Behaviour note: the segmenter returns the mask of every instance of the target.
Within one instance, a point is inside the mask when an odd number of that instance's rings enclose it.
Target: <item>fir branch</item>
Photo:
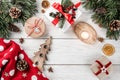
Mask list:
[[[73,5],[74,4],[70,1],[72,0],[62,0],[61,3],[61,4],[63,8],[64,9],[65,9]],[[64,24],[66,19],[64,18],[60,20],[59,25],[60,28],[63,28]]]
[[[18,22],[22,22],[23,25],[27,19],[31,17],[37,12],[39,11],[37,11],[36,0],[13,0],[10,2],[7,1],[9,0],[2,0],[0,3],[0,22],[1,20],[0,25],[1,25],[0,28],[0,37],[8,38],[10,34],[8,30],[8,24],[11,23]],[[9,11],[11,8],[12,7],[16,7],[20,9],[21,11],[21,15],[17,18],[11,18],[10,14],[9,16]]]
[[[111,39],[111,37],[116,40],[119,38],[120,34],[120,30],[118,31],[111,31],[110,28],[110,23],[114,20],[120,20],[120,1],[118,0],[105,0],[107,1],[101,0],[86,0],[85,3],[84,7],[87,9],[93,10],[94,14],[92,15],[92,19],[97,23],[102,25],[103,27],[107,29],[107,33],[106,33],[108,38],[109,36]],[[96,13],[96,9],[100,9],[98,8],[103,8],[107,11],[105,13],[99,14],[97,11]],[[99,12],[101,12],[100,10]]]
[[[61,5],[65,8],[67,8],[73,5],[74,4],[70,1],[72,0],[62,0]]]
[[[10,34],[7,28],[8,26],[8,25],[0,16],[0,37],[4,38],[8,38]]]
[[[65,24],[65,20],[66,20],[64,17],[63,19],[59,21],[59,25],[61,26],[58,27],[63,28],[64,24]]]
[[[7,17],[6,21],[7,20],[10,22],[22,22],[24,24],[25,21],[37,12],[37,11],[36,7],[37,8],[36,4],[36,0],[14,0],[10,2],[2,2],[1,4],[2,8],[1,6],[0,10],[3,11],[4,15],[2,16],[7,16],[6,19]],[[12,6],[17,7],[22,10],[22,14],[19,18],[15,19],[14,19],[9,16],[6,15],[9,15],[9,11],[11,7],[14,7]]]

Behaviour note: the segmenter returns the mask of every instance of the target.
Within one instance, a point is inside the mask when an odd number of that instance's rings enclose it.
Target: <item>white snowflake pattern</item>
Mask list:
[[[37,74],[40,75],[41,75],[41,72],[39,70]]]
[[[6,71],[4,74],[7,78],[9,75]]]
[[[22,74],[23,78],[26,78],[28,76],[26,75],[28,74],[24,73]]]

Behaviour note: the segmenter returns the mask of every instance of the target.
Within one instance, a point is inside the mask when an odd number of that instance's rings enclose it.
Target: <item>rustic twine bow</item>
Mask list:
[[[34,31],[36,34],[39,34],[40,32],[42,32],[41,28],[39,26],[38,24],[40,24],[41,26],[42,22],[44,21],[42,19],[35,19],[35,21],[34,24],[31,24],[31,26],[28,26],[29,29],[31,29],[31,31],[28,34],[29,37]],[[30,23],[29,24],[30,24]]]
[[[99,65],[98,69],[99,67],[100,70],[94,74],[97,75],[98,75],[102,72],[103,74],[103,72],[107,74],[108,76],[109,72],[108,73],[107,68],[113,63],[110,62],[105,65],[103,65],[100,61],[96,60],[96,61]]]
[[[74,22],[73,15],[72,15],[69,13],[64,12],[61,5],[58,3],[53,3],[52,7],[53,5],[53,9],[54,8],[60,12],[66,19],[70,24],[73,24]],[[59,22],[59,18],[58,17],[54,17],[56,18],[51,22],[55,25]],[[81,4],[81,2],[78,2],[78,3],[72,6],[73,7],[78,8]],[[72,13],[75,15],[75,12]]]

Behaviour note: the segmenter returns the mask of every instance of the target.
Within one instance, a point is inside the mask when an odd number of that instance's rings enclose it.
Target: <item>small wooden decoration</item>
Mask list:
[[[103,48],[102,49],[103,53],[108,56],[112,56],[115,52],[115,47],[111,44],[104,44]]]
[[[97,38],[97,34],[95,30],[92,26],[87,23],[83,22],[81,22],[77,23],[74,27],[74,31],[78,38],[83,42],[88,44],[92,44],[96,42]]]
[[[35,66],[38,67],[39,70],[42,71],[43,71],[43,65],[45,61],[46,59],[47,61],[47,55],[50,50],[50,48],[52,37],[51,37],[47,39],[45,43],[40,45],[41,47],[39,51],[35,52],[35,55],[32,60]]]
[[[43,0],[42,3],[42,7],[44,8],[48,8],[50,6],[50,2],[47,0]]]

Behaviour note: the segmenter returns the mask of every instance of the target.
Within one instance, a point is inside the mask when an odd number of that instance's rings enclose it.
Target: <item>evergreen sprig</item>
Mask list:
[[[110,23],[115,20],[120,20],[120,0],[86,0],[85,3],[85,8],[88,9],[92,10],[94,13],[92,16],[92,17],[95,22],[99,24],[103,27],[107,29],[106,35],[108,35],[106,36],[112,39],[116,39],[115,40],[119,39],[120,34],[120,30],[118,31],[111,31],[110,28]],[[102,10],[98,12],[98,11],[95,10],[101,9],[99,8],[104,9],[104,12],[102,13],[101,14]]]
[[[62,0],[61,3],[62,7],[65,9],[66,9],[74,4],[70,1],[72,0]],[[61,29],[62,27],[63,29],[64,23],[65,25],[65,20],[66,20],[64,16],[63,19],[61,19],[59,23]]]
[[[9,23],[20,22],[23,24],[24,24],[26,20],[34,15],[37,11],[36,0],[11,0],[9,3],[8,0],[1,0],[0,3],[0,12],[3,12],[1,13],[0,14],[0,18],[1,16],[0,20],[2,21],[3,19],[3,22],[0,22],[1,24],[4,23],[2,24],[6,23],[6,27],[3,26],[2,30],[3,28],[4,30],[5,31],[0,30],[0,38],[1,37],[5,36],[8,37],[7,35],[9,34],[9,31],[7,31],[8,29],[7,28],[9,27],[7,27]],[[16,7],[20,9],[21,11],[21,16],[17,18],[11,18],[11,16],[9,16],[9,11],[11,7]],[[1,33],[4,33],[4,35],[2,34]],[[6,31],[8,32],[5,32]]]
[[[7,27],[8,27],[8,25],[5,20],[3,20],[0,16],[0,37],[4,38],[8,38],[10,34]]]

